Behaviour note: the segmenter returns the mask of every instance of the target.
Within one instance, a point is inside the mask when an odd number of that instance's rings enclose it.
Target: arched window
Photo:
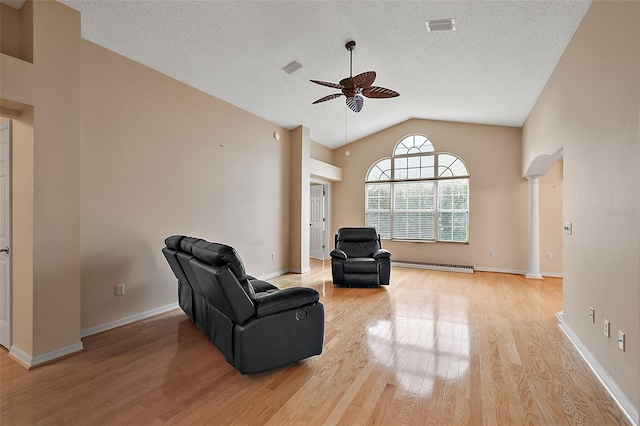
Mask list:
[[[381,159],[372,165],[366,175],[365,190],[366,203],[365,207],[366,225],[375,227],[383,239],[423,241],[468,242],[469,204],[469,175],[467,167],[461,159],[451,153],[435,152],[434,145],[424,135],[414,134],[405,137],[396,144],[392,157]]]

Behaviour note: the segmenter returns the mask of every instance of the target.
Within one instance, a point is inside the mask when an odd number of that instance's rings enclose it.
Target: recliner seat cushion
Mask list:
[[[373,274],[377,274],[378,270],[378,263],[375,259],[371,258],[349,258],[344,260],[343,267],[345,273],[350,273],[365,274],[369,273]]]
[[[280,291],[281,290],[277,287],[267,282],[255,279],[251,279],[250,282],[254,288],[256,295],[263,292],[267,292],[267,293],[276,291]]]

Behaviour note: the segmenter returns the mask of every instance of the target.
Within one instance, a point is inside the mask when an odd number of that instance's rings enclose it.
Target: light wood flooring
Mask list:
[[[477,272],[472,275],[393,267],[391,286],[378,289],[345,289],[332,286],[329,262],[312,261],[312,272],[302,275],[289,274],[269,281],[281,287],[308,286],[319,290],[326,314],[324,352],[319,356],[270,372],[245,377],[236,371],[179,310],[83,339],[86,350],[28,372],[0,351],[0,425],[58,424],[65,425],[229,424],[248,425],[333,424],[434,425],[627,425],[625,418],[556,325],[555,313],[561,310],[562,283],[561,279],[527,280],[517,275]]]

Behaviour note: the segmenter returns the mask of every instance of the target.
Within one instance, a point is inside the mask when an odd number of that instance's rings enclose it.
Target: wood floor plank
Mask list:
[[[313,261],[311,273],[287,274],[270,281],[280,287],[304,286],[317,289],[325,306],[325,337],[323,354],[290,366],[246,377],[238,373],[179,310],[82,339],[86,350],[28,372],[0,349],[0,425],[196,425],[205,424],[269,425],[365,425],[378,424],[409,425],[625,425],[629,423],[558,328],[555,313],[562,309],[562,280],[550,278],[533,282],[517,275],[477,272],[473,275],[393,267],[391,286],[377,289],[354,289],[333,287],[329,262]]]

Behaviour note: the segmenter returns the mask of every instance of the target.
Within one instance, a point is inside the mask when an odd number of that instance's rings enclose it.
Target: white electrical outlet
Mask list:
[[[546,257],[548,260],[552,260],[553,257],[552,252],[548,252],[546,255]]]
[[[592,307],[590,307],[589,310],[589,316],[591,323],[595,323],[595,309]]]
[[[610,336],[610,322],[606,319],[604,319],[604,334],[608,339]]]
[[[625,334],[621,331],[619,331],[618,338],[618,347],[623,351],[625,351]]]
[[[491,249],[490,252],[490,256],[495,256],[495,250]]]
[[[274,253],[271,254],[271,259],[274,260],[276,259],[276,254]]]
[[[120,296],[124,295],[125,289],[125,284],[121,284],[114,286],[114,290],[115,296]]]

